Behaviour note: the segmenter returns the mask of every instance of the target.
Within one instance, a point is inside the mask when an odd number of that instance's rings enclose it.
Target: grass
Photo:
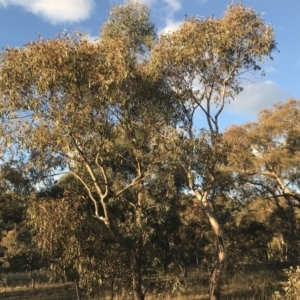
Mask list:
[[[48,279],[41,275],[37,276],[36,281],[35,288],[33,289],[29,287],[28,274],[24,273],[8,273],[6,274],[0,274],[0,299],[11,300],[64,300],[71,300],[76,299],[76,295],[75,290],[73,284],[69,283],[65,284],[57,283],[58,284],[48,283]]]
[[[72,284],[43,284],[38,286],[33,290],[23,286],[11,288],[11,287],[4,289],[0,290],[0,299],[11,300],[71,300],[76,299],[76,296],[74,288]]]
[[[264,300],[271,299],[271,296],[275,291],[280,289],[280,282],[284,280],[283,273],[283,266],[253,265],[245,267],[239,267],[232,276],[224,278],[224,282],[222,290],[222,299],[227,300]],[[208,287],[207,274],[194,270],[190,270],[186,288],[180,278],[180,274],[173,274],[165,276],[160,275],[152,276],[149,280],[149,288],[146,294],[146,300],[204,300],[208,299]],[[6,285],[0,282],[0,299],[11,300],[30,300],[77,300],[74,286],[72,283],[60,284],[48,284],[43,277],[37,278],[37,282],[34,290],[27,287],[28,280],[26,274],[7,274],[0,276],[2,279],[6,277]],[[120,288],[115,293],[114,300],[123,300],[132,299],[131,292]],[[105,300],[111,300],[111,292],[105,289],[102,294],[98,299]],[[86,296],[82,300],[92,299]]]

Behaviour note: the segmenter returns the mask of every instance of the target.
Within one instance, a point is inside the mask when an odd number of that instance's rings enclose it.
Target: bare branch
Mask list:
[[[97,200],[95,199],[90,188],[88,186],[84,181],[76,172],[70,171],[70,175],[71,174],[79,180],[83,185],[87,191],[91,200],[93,201],[95,210],[95,215],[98,219],[99,217],[99,212]]]
[[[99,154],[97,153],[95,161],[96,165],[98,166],[101,171],[102,175],[104,179],[105,189],[105,191],[102,197],[105,198],[107,197],[108,193],[108,183],[106,174],[104,168],[100,165],[98,160],[99,158]],[[103,161],[102,158],[101,161]]]

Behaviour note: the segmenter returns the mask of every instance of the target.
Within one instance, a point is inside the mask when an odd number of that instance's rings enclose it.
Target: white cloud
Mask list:
[[[171,32],[177,30],[183,22],[181,21],[175,21],[173,18],[174,13],[181,9],[182,8],[180,0],[164,0],[164,1],[167,5],[167,6],[166,10],[168,11],[167,15],[165,19],[165,23],[166,23],[165,27],[160,30],[159,29],[159,34],[164,33]]]
[[[231,103],[226,105],[225,111],[229,113],[233,113],[242,115],[257,114],[261,109],[265,108],[269,108],[275,103],[279,101],[283,101],[292,96],[287,92],[282,89],[282,88],[272,81],[268,80],[268,81],[252,83],[250,84],[244,85],[244,89]]]
[[[159,34],[161,34],[175,31],[181,26],[183,22],[181,21],[175,21],[171,19],[166,19],[166,25],[163,29],[159,31]]]
[[[165,18],[165,22],[166,26],[163,28],[159,30],[159,34],[164,33],[178,29],[178,27],[183,23],[174,20],[173,17],[176,12],[182,9],[182,3],[181,5],[182,0],[162,0],[162,4],[161,2],[159,3],[158,0],[136,0],[139,2],[147,4],[150,7],[156,7],[157,5],[156,4],[160,4],[159,6],[159,10],[164,12]]]
[[[166,5],[169,12],[170,13],[172,14],[177,11],[181,9],[182,8],[181,1],[182,0],[163,0],[163,1]],[[136,0],[139,2],[147,4],[149,7],[157,3],[159,1],[157,0]],[[126,0],[125,1],[126,3]]]
[[[94,0],[0,0],[0,5],[5,7],[11,5],[15,5],[23,7],[27,11],[32,13],[43,17],[53,23],[68,22],[77,22],[86,19],[90,16],[92,9],[94,5]]]

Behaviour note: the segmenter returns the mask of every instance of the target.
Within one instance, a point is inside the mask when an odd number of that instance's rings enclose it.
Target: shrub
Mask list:
[[[296,268],[290,267],[290,269],[285,270],[285,274],[287,275],[288,279],[287,281],[283,283],[283,292],[276,291],[273,295],[272,300],[278,300],[282,299],[291,300],[300,300],[300,268],[298,265]]]

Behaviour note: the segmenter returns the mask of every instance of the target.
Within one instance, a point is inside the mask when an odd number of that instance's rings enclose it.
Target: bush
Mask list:
[[[278,300],[282,299],[289,300],[300,300],[300,268],[298,265],[296,268],[290,267],[290,269],[286,270],[285,271],[286,276],[287,274],[288,279],[287,281],[283,283],[283,292],[276,291],[273,295],[272,300]]]

